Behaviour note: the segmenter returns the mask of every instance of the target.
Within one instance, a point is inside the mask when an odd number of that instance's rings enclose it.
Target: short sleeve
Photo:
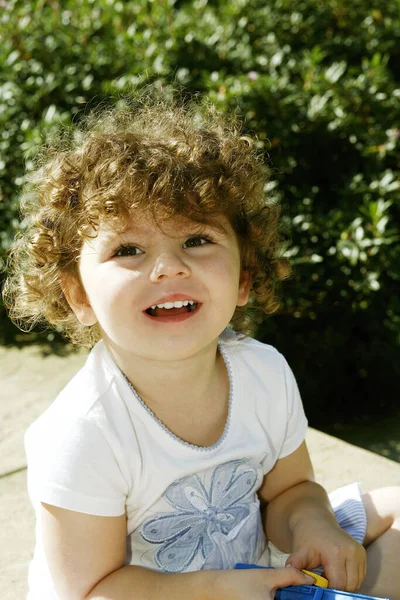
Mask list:
[[[48,427],[36,423],[29,428],[25,436],[25,445],[28,463],[28,490],[35,509],[42,502],[70,510],[100,516],[119,516],[124,514],[128,487],[111,444],[97,424],[82,418],[73,423],[65,424],[65,431],[60,427],[50,432]]]
[[[287,409],[287,423],[285,439],[280,452],[279,458],[283,458],[289,455],[297,449],[305,439],[308,423],[304,410],[296,380],[293,373],[286,360],[283,357],[283,366],[284,382],[286,391]]]

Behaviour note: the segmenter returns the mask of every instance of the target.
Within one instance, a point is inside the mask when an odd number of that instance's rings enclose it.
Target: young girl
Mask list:
[[[399,491],[393,487],[361,496],[354,485],[335,493],[336,518],[325,491],[315,481],[304,439],[307,423],[294,377],[283,356],[276,349],[245,336],[259,312],[272,313],[277,307],[275,283],[288,275],[288,266],[280,251],[277,207],[264,199],[265,169],[251,142],[210,107],[161,101],[129,103],[88,119],[87,127],[46,153],[25,194],[24,215],[29,225],[14,244],[4,297],[14,319],[31,325],[43,320],[59,328],[78,346],[93,348],[85,365],[26,434],[29,494],[37,515],[37,543],[29,575],[29,600],[158,600],[248,600],[272,599],[275,588],[312,582],[301,570],[322,567],[332,587],[400,599],[400,578],[397,563],[400,547]],[[237,562],[277,566],[276,570],[233,570]]]

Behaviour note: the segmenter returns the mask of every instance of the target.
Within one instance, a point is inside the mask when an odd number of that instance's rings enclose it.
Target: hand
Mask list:
[[[296,528],[293,538],[293,551],[285,563],[300,569],[312,569],[322,565],[330,587],[352,592],[357,590],[361,585],[366,575],[366,552],[362,545],[355,540],[334,522],[318,520],[312,523],[303,524]]]
[[[313,578],[292,567],[286,567],[275,569],[255,569],[233,570],[219,571],[217,575],[215,594],[211,596],[217,600],[252,600],[274,600],[275,592],[277,588],[293,585],[312,585],[314,582]]]

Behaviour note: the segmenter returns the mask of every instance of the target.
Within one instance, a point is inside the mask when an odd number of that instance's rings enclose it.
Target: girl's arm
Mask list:
[[[188,600],[246,600],[250,597],[254,600],[273,600],[275,588],[290,585],[310,584],[313,580],[294,568],[270,570],[263,569],[230,571],[203,571],[181,574],[166,574],[135,566],[124,566],[126,537],[126,525],[125,516],[117,517],[100,517],[67,510],[42,503],[41,514],[44,546],[46,557],[58,597],[63,600]]]
[[[300,569],[317,567],[323,565],[330,587],[352,591],[357,590],[365,577],[366,557],[364,548],[348,534],[340,528],[333,513],[328,497],[324,489],[314,481],[314,474],[306,445],[304,442],[297,450],[285,458],[278,460],[271,472],[265,476],[263,485],[258,492],[262,507],[264,524],[268,538],[280,549],[291,554],[287,563]]]

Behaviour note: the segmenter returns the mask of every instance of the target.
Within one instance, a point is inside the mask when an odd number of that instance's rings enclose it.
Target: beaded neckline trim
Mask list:
[[[210,446],[200,446],[187,442],[176,435],[167,428],[161,420],[157,418],[153,412],[145,403],[139,395],[124,373],[123,374],[129,386],[135,397],[152,418],[169,436],[182,445],[201,452],[208,452],[212,451],[220,446],[226,438],[230,429],[233,398],[233,382],[232,369],[230,360],[225,351],[219,344],[219,349],[223,358],[227,370],[229,383],[228,415],[223,433],[217,442]]]

